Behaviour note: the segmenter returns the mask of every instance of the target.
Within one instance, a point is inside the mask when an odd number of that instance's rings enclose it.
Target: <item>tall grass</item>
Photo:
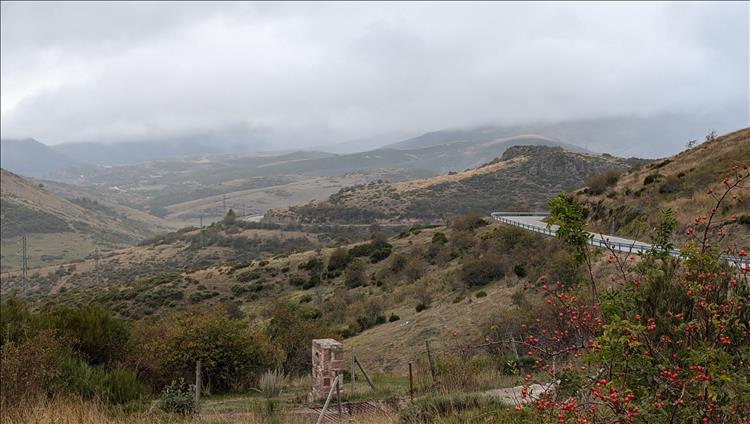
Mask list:
[[[268,370],[259,377],[259,388],[260,392],[264,397],[269,398],[279,396],[288,383],[288,376],[282,371],[278,369],[274,370]]]
[[[4,408],[0,413],[0,424],[168,424],[241,424],[268,424],[268,417],[262,414],[248,413],[215,413],[207,412],[202,415],[194,417],[184,417],[179,415],[163,413],[154,408],[145,407],[141,410],[129,411],[122,408],[113,408],[96,401],[89,401],[78,398],[67,398],[60,397],[52,399],[34,402],[28,402],[13,408]],[[394,416],[357,416],[354,421],[361,424],[393,424],[397,422]],[[275,417],[273,422],[295,424],[310,423],[309,417],[297,417],[291,415],[287,417]]]

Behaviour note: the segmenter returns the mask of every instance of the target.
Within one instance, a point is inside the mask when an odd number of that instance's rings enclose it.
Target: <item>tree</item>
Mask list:
[[[229,209],[223,219],[223,224],[226,226],[231,226],[235,224],[237,216],[233,209]]]
[[[565,241],[574,248],[574,257],[577,262],[586,264],[590,274],[592,296],[596,300],[598,296],[594,279],[591,258],[589,253],[588,244],[594,235],[585,230],[585,206],[572,197],[562,193],[548,201],[548,207],[550,211],[547,227],[549,230],[553,224],[559,225],[556,233],[557,237]]]
[[[311,366],[310,348],[313,339],[331,336],[319,320],[308,317],[300,306],[283,303],[277,303],[271,309],[269,322],[266,331],[275,345],[279,347],[283,353],[282,367],[285,372],[294,375],[303,375],[309,371]]]

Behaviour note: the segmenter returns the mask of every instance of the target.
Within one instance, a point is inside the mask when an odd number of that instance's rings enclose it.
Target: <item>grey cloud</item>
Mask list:
[[[2,79],[3,99],[2,136],[34,136],[48,143],[145,139],[241,127],[270,129],[278,148],[318,145],[389,132],[411,132],[487,123],[510,123],[666,113],[719,114],[738,126],[748,124],[748,3],[618,3],[596,4],[522,3],[45,3],[2,3]],[[667,153],[676,146],[663,146]]]

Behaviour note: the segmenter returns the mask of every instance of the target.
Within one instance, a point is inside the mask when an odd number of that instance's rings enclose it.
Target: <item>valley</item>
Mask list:
[[[65,1],[0,1],[0,424],[750,424],[750,2],[451,2]]]
[[[86,308],[101,308],[116,322],[128,323],[130,346],[115,360],[156,391],[176,375],[189,376],[194,365],[192,356],[169,362],[183,343],[196,343],[203,334],[229,339],[221,343],[245,343],[231,337],[254,339],[247,361],[260,368],[281,367],[293,377],[308,373],[310,340],[325,337],[343,341],[347,362],[355,351],[378,387],[345,395],[348,400],[406,398],[405,373],[410,364],[416,369],[416,390],[420,399],[432,399],[432,389],[461,392],[466,397],[518,389],[530,379],[546,385],[546,372],[534,366],[549,350],[525,354],[528,332],[568,325],[558,314],[589,314],[550,308],[552,299],[576,298],[587,304],[595,301],[588,284],[609,295],[623,290],[618,278],[652,278],[641,269],[675,266],[656,251],[630,255],[589,246],[582,261],[570,240],[547,236],[493,220],[490,211],[548,211],[550,199],[561,193],[571,207],[581,206],[581,228],[629,237],[660,245],[656,229],[675,216],[675,226],[665,235],[690,258],[697,239],[687,236],[691,216],[711,206],[710,185],[720,194],[725,175],[738,184],[717,213],[718,243],[735,256],[749,250],[750,230],[744,217],[746,165],[737,158],[750,158],[750,128],[710,139],[691,150],[661,160],[627,159],[546,145],[511,146],[500,140],[502,154],[471,168],[441,173],[408,167],[368,168],[353,173],[345,164],[335,172],[331,157],[257,161],[247,177],[222,160],[177,159],[157,175],[158,163],[102,170],[101,184],[28,179],[3,170],[3,267],[0,289],[14,317],[6,320],[49,320],[45,314],[97,314]],[[211,419],[214,406],[231,421],[243,414],[261,414],[261,395],[215,386],[237,398],[207,396],[202,419]],[[13,253],[24,233],[31,248],[29,278],[24,282]],[[307,402],[282,396],[276,399],[288,415]],[[501,415],[508,411],[507,400],[477,401]],[[255,382],[260,371],[244,368],[230,373]],[[307,379],[287,384],[297,398],[305,394]],[[218,360],[208,375],[222,375],[230,364]],[[214,166],[227,166],[227,174],[208,172]],[[233,328],[232,336],[215,333],[221,328]],[[560,220],[564,211],[552,208],[552,216]],[[286,170],[259,175],[278,165]],[[286,173],[293,162],[297,173]],[[554,340],[543,349],[554,349]]]

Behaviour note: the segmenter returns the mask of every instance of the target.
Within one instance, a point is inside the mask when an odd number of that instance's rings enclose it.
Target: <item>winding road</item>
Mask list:
[[[494,212],[490,214],[494,220],[519,227],[527,230],[551,236],[556,236],[558,225],[553,225],[548,229],[544,220],[550,214],[543,212]],[[606,248],[610,247],[619,252],[644,253],[652,248],[651,244],[635,240],[615,236],[590,233],[592,236],[589,240],[589,244],[598,247]],[[729,256],[723,255],[723,259],[743,269],[750,269],[750,258],[746,257]],[[673,256],[681,256],[680,250],[672,249],[669,253]]]

